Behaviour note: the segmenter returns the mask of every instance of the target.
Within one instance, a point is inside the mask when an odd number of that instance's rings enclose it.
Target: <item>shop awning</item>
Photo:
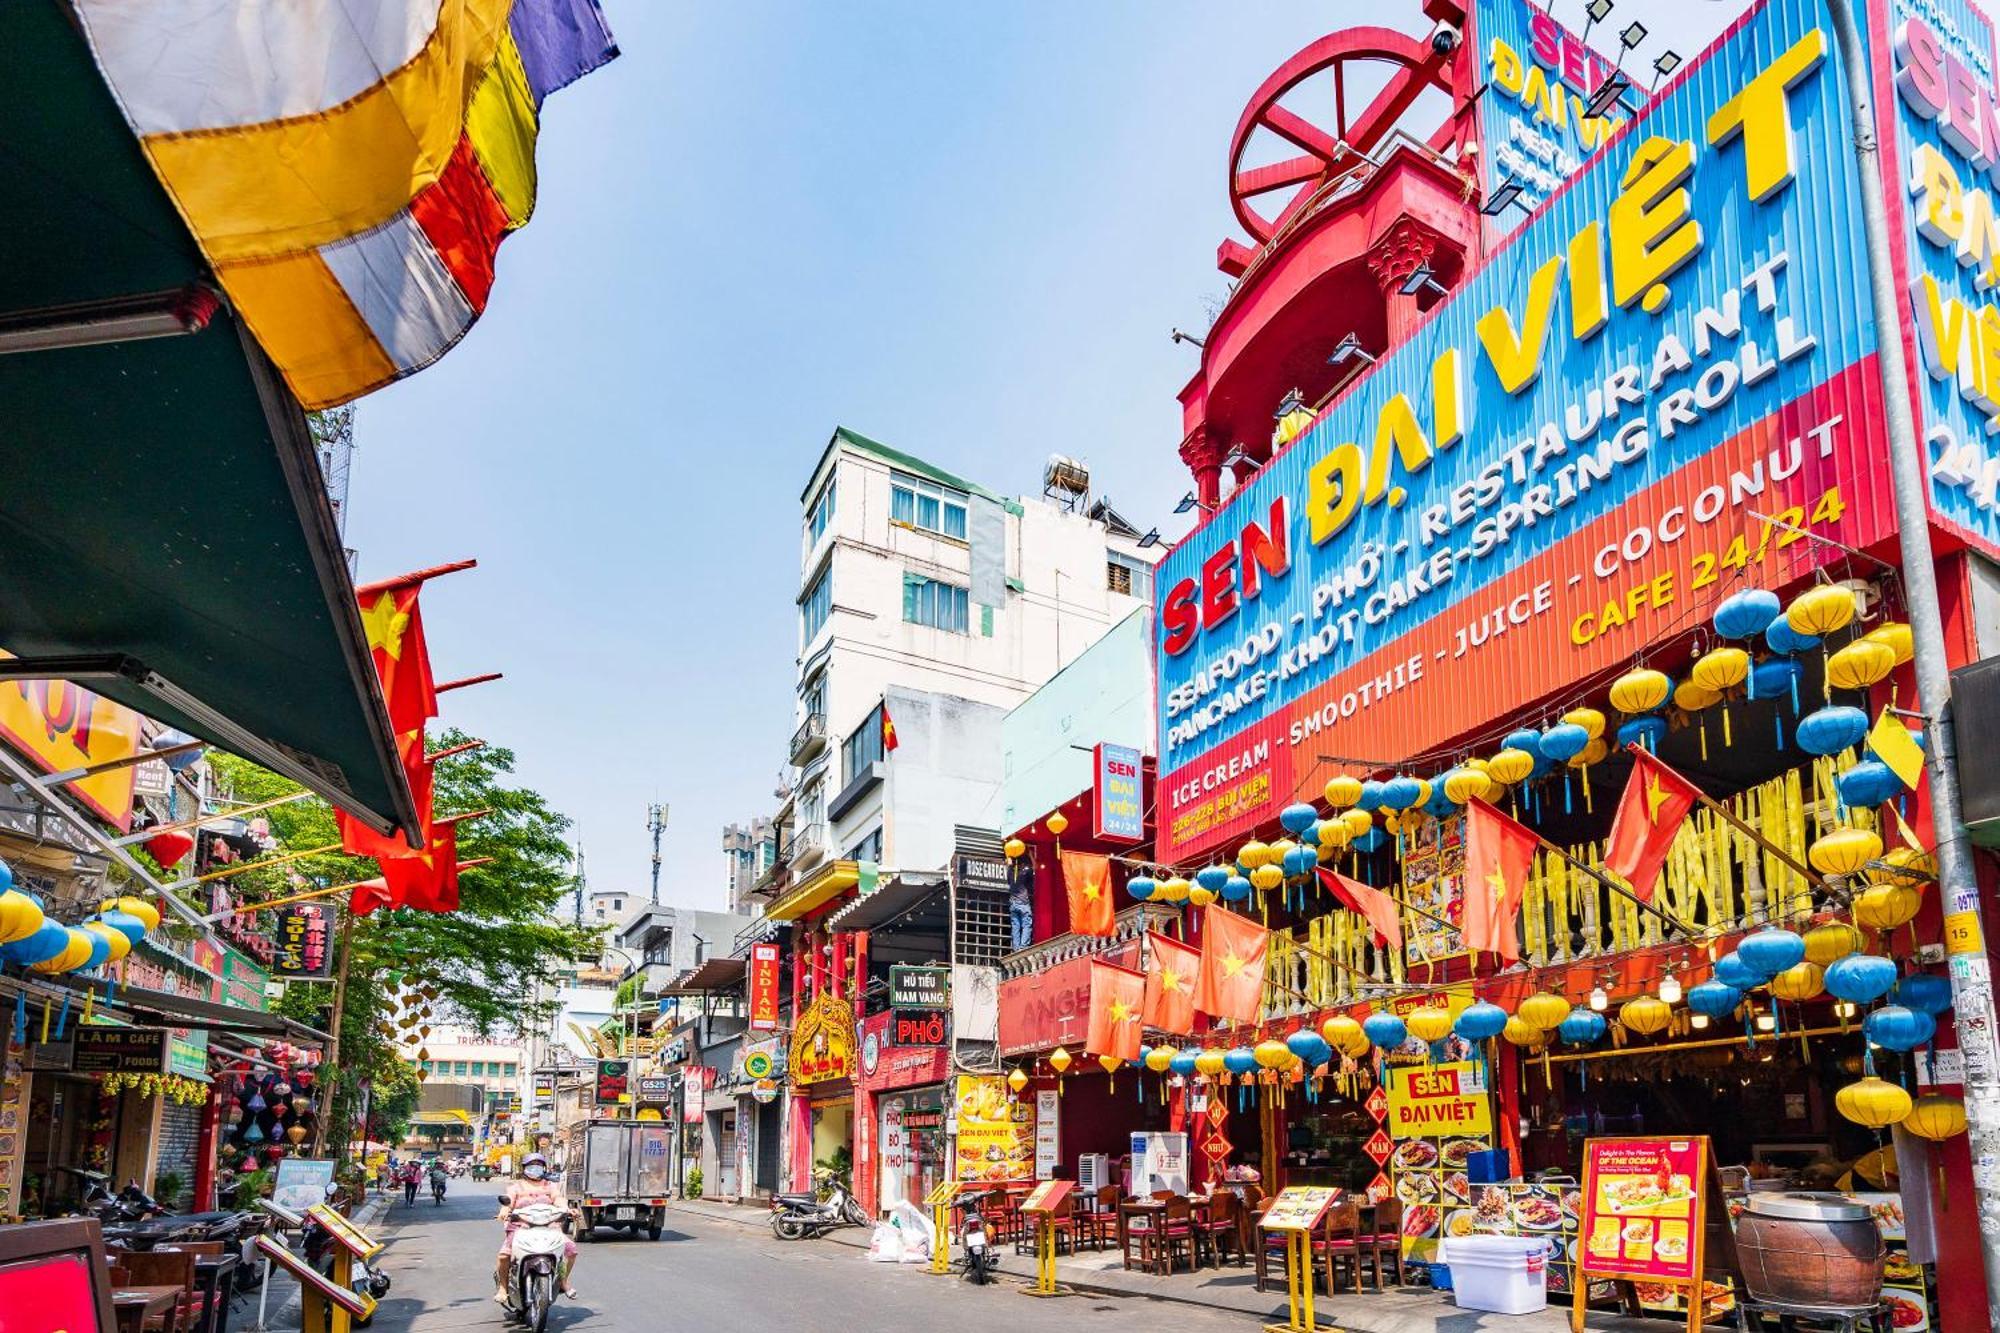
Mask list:
[[[278,1014],[238,1008],[198,998],[126,985],[117,985],[114,993],[110,983],[85,978],[98,993],[98,1000],[131,1015],[136,1022],[146,1025],[209,1030],[264,1037],[302,1045],[324,1046],[330,1039],[326,1033]]]
[[[832,928],[844,930],[875,929],[899,919],[924,905],[929,899],[945,895],[949,886],[942,876],[898,876],[881,883],[875,890],[842,907],[828,916],[827,923]]]
[[[474,1117],[470,1112],[462,1110],[442,1110],[438,1111],[416,1111],[410,1117],[410,1123],[417,1125],[444,1126],[470,1126]]]
[[[773,905],[765,914],[767,920],[790,921],[799,919],[862,881],[860,862],[842,860],[827,863],[802,880]]]
[[[9,201],[0,289],[0,485],[0,647],[19,660],[0,662],[0,678],[69,679],[289,776],[380,830],[416,823],[370,660],[320,462],[304,416],[261,350],[214,295],[203,260],[120,115],[65,7],[55,0],[0,5],[0,49],[9,52],[10,77],[0,85],[0,195]]]
[[[676,977],[657,993],[664,996],[690,995],[732,989],[742,984],[747,968],[746,960],[738,958],[712,958]]]

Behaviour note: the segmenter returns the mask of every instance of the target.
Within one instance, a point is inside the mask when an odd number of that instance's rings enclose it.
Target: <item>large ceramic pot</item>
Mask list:
[[[1804,1310],[1870,1310],[1878,1304],[1881,1284],[1883,1248],[1880,1232],[1868,1208],[1836,1194],[1803,1192],[1775,1193],[1752,1192],[1748,1197],[1734,1234],[1744,1281],[1752,1299]]]

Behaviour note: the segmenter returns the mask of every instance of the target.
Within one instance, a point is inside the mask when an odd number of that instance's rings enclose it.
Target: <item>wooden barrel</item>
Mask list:
[[[1880,1232],[1868,1208],[1834,1193],[1750,1193],[1736,1227],[1735,1241],[1745,1287],[1754,1300],[1806,1310],[1843,1311],[1871,1310],[1878,1304],[1881,1284],[1883,1248]]]

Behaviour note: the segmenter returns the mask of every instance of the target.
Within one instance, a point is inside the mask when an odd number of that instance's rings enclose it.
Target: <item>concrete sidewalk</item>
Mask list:
[[[1281,1274],[1272,1290],[1257,1292],[1253,1266],[1213,1267],[1166,1277],[1125,1269],[1116,1250],[1059,1256],[1058,1284],[1082,1292],[1178,1303],[1237,1313],[1263,1321],[1283,1322],[1287,1315]],[[1534,1314],[1511,1316],[1459,1309],[1450,1295],[1425,1288],[1390,1288],[1385,1291],[1315,1297],[1315,1313],[1321,1323],[1356,1333],[1564,1333],[1568,1326],[1567,1303]],[[758,1229],[768,1229],[768,1204],[735,1205],[707,1200],[674,1200],[669,1207]],[[1658,1333],[1666,1324],[1593,1310],[1586,1327],[1606,1333]],[[1033,1280],[1034,1256],[1014,1254],[1012,1244],[1002,1247],[1001,1273],[1024,1283]],[[831,1232],[824,1241],[865,1252],[870,1233],[851,1226]]]

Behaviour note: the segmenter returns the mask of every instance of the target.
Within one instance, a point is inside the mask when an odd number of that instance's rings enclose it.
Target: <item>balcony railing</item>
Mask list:
[[[808,714],[794,734],[790,748],[790,762],[795,766],[801,765],[825,746],[828,738],[826,719],[824,713],[814,712]]]
[[[1002,957],[1000,965],[1003,981],[1044,971],[1061,963],[1106,952],[1151,930],[1165,931],[1167,926],[1182,914],[1176,907],[1142,901],[1118,913],[1110,936],[1096,936],[1065,933]]]
[[[826,829],[823,824],[813,823],[796,828],[781,847],[779,859],[784,863],[794,862],[822,851],[827,844]]]

